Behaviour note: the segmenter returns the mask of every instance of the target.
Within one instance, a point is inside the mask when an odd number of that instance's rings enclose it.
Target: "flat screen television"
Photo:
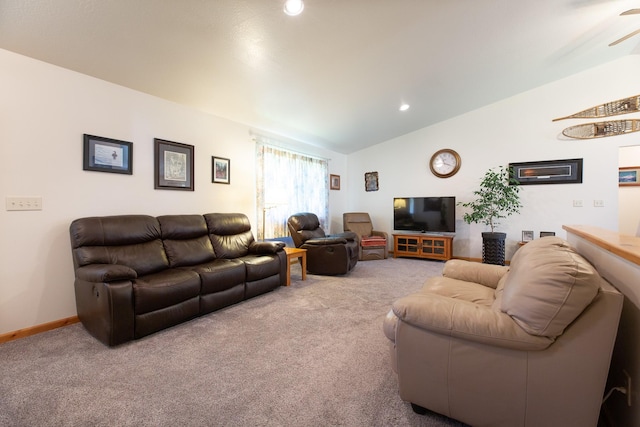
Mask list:
[[[414,197],[394,198],[394,229],[427,233],[455,233],[455,197],[451,196],[449,197]]]

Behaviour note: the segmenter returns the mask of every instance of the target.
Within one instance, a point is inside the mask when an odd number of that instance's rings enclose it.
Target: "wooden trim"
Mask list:
[[[471,262],[475,262],[482,263],[482,258],[463,257],[459,256],[452,256],[451,260],[452,259],[456,259],[463,260]],[[510,260],[506,260],[504,264],[508,265],[510,264]],[[394,252],[392,251],[389,253],[394,254],[394,258],[396,258]]]
[[[4,334],[0,334],[0,344],[10,341],[26,337],[59,328],[60,327],[67,326],[79,322],[78,315],[70,317],[26,328]]]
[[[578,225],[573,226],[569,225],[563,225],[563,229],[580,237],[632,263],[640,265],[640,238],[634,236],[624,235],[619,233],[594,226]]]

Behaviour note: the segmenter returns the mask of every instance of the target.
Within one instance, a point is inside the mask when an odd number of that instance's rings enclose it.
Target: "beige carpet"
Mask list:
[[[330,277],[308,275],[306,281],[300,281],[300,266],[293,266],[292,287],[285,287],[137,341],[109,349],[93,338],[78,324],[0,345],[0,425],[7,426],[432,426],[463,426],[457,422],[435,414],[421,416],[413,413],[409,404],[399,400],[395,375],[391,370],[386,339],[382,331],[382,321],[393,300],[420,288],[427,277],[440,274],[443,263],[408,258],[360,262],[348,276]]]

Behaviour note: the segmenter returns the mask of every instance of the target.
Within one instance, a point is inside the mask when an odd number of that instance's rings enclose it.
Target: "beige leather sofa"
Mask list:
[[[384,323],[384,331],[390,342],[392,366],[397,374],[400,398],[411,403],[417,413],[424,408],[475,426],[578,427],[596,427],[624,297],[599,275],[592,266],[558,237],[546,237],[529,243],[517,251],[508,267],[452,260],[445,264],[442,277],[429,278],[421,291],[395,301]]]

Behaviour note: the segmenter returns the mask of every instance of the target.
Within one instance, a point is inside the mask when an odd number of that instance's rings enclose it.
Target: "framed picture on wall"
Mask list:
[[[635,167],[619,167],[619,186],[640,186],[640,166]]]
[[[365,174],[365,189],[367,192],[372,191],[378,191],[379,187],[378,178],[378,172],[368,172],[366,173]]]
[[[132,175],[132,143],[93,135],[83,134],[83,170],[104,172],[126,174]]]
[[[338,175],[331,174],[330,177],[330,189],[333,190],[340,190],[340,176]]]
[[[512,177],[516,179],[519,185],[563,184],[578,184],[582,183],[583,159],[571,159],[514,163],[510,163],[509,166],[512,172]]]
[[[160,139],[154,139],[154,189],[161,189],[194,191],[194,146]]]
[[[212,156],[212,183],[230,184],[230,159]]]

